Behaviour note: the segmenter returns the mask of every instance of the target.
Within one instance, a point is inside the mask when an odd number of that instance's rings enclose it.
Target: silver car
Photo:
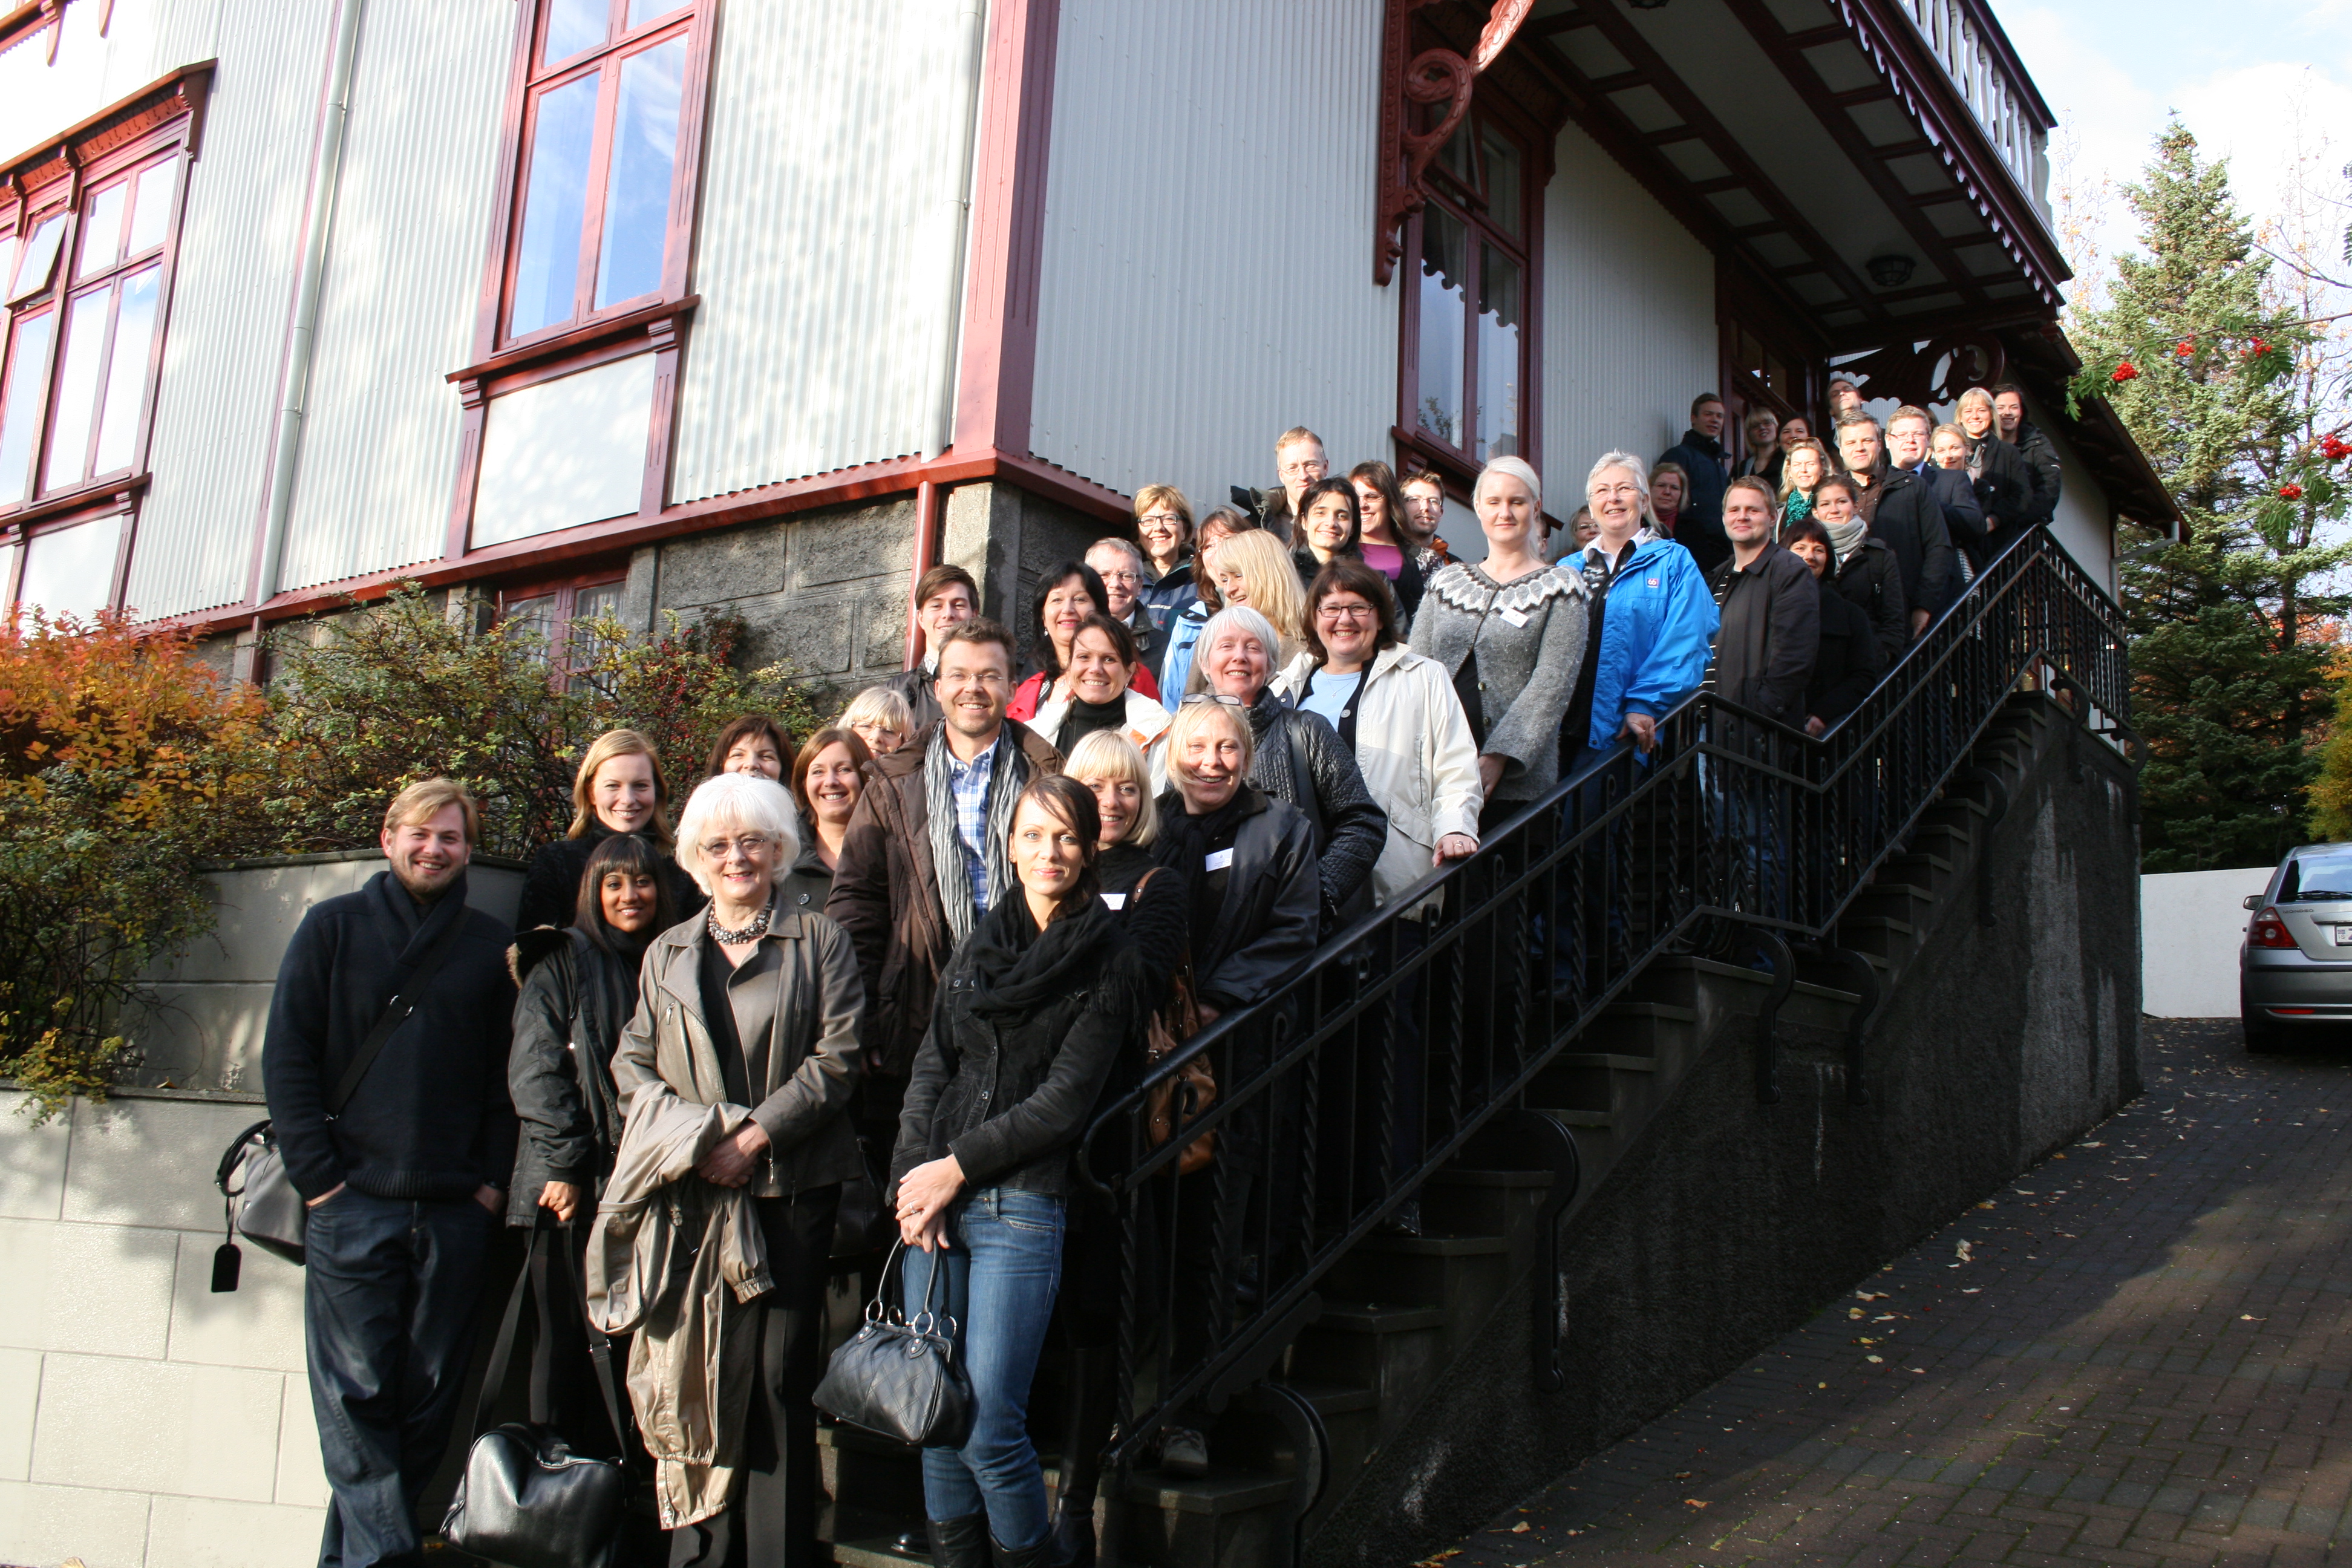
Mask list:
[[[2247,1048],[2252,1052],[2278,1047],[2289,1029],[2352,1023],[2352,844],[2327,844],[2294,847],[2282,860],[2264,892],[2246,898],[2244,907],[2252,912],[2241,953],[2241,1016]]]

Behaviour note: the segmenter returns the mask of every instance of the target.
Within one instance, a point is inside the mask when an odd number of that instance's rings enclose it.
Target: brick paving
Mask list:
[[[1642,1564],[2307,1564],[2352,1561],[2352,1259],[2343,1244],[2352,1192],[2352,1040],[2249,1059],[2232,1021],[2147,1021],[2143,1032],[2144,1096],[1693,1400],[1591,1460],[1442,1558],[1444,1568]]]

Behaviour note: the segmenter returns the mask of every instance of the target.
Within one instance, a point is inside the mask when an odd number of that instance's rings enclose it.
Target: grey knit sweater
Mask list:
[[[1545,567],[1499,585],[1477,566],[1454,562],[1433,575],[1413,624],[1411,646],[1456,676],[1475,646],[1486,733],[1480,752],[1509,759],[1493,799],[1530,801],[1558,783],[1559,728],[1574,690],[1587,638],[1588,592],[1580,574]]]

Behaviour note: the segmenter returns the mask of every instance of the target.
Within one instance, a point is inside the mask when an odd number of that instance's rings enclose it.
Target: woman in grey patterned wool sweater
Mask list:
[[[1558,781],[1559,726],[1572,696],[1584,653],[1588,622],[1587,590],[1580,574],[1553,571],[1540,555],[1540,480],[1519,458],[1496,458],[1481,471],[1474,490],[1474,504],[1489,549],[1484,563],[1451,563],[1431,577],[1412,626],[1412,647],[1445,668],[1471,721],[1486,796],[1480,825],[1486,829],[1546,792]]]

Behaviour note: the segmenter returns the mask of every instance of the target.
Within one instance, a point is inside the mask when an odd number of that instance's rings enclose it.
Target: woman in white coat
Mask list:
[[[1371,878],[1374,902],[1385,910],[1438,865],[1471,855],[1478,848],[1478,816],[1485,798],[1475,741],[1445,667],[1405,647],[1391,587],[1379,570],[1344,556],[1324,565],[1307,592],[1306,647],[1274,680],[1273,689],[1292,705],[1323,715],[1354,753],[1370,795],[1388,815],[1387,837]],[[1427,1068],[1425,1034],[1417,1018],[1418,986],[1400,985],[1391,1043],[1395,1089],[1389,1172],[1367,1170],[1364,1180],[1382,1180],[1422,1157]],[[1397,961],[1409,957],[1425,941],[1423,924],[1440,902],[1433,894],[1419,900],[1394,923]],[[1391,1220],[1396,1228],[1418,1232],[1417,1200],[1407,1204]],[[1377,1162],[1376,1139],[1359,1143]],[[1359,1100],[1368,1110],[1379,1098],[1367,1093]]]

